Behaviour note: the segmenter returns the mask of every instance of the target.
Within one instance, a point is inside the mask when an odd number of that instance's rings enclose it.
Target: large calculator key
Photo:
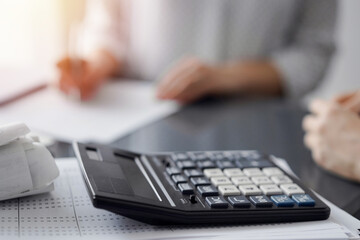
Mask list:
[[[219,192],[224,196],[233,196],[240,195],[240,191],[239,190],[236,186],[232,185],[222,185],[218,187]]]
[[[234,163],[228,160],[218,160],[216,163],[218,168],[225,169],[229,168],[233,168],[236,166],[233,164]]]
[[[300,206],[315,206],[315,200],[311,198],[308,194],[294,194],[292,197],[293,200]]]
[[[210,160],[206,160],[204,161],[198,161],[197,164],[198,168],[203,169],[211,168],[215,168],[217,166]]]
[[[178,186],[180,190],[183,194],[193,194],[194,192],[193,188],[192,187],[189,183],[182,183],[178,184]]]
[[[203,171],[205,176],[209,178],[216,177],[224,176],[224,175],[221,169],[217,168],[214,168],[210,169],[206,169]]]
[[[203,177],[195,177],[190,179],[191,183],[195,186],[206,185],[210,185],[211,183],[207,178]]]
[[[282,175],[278,175],[280,176],[272,176],[271,179],[274,183],[279,185],[282,184],[292,183],[293,182],[288,176]]]
[[[166,170],[167,174],[170,176],[178,174],[182,173],[181,172],[178,168],[174,167],[167,167]]]
[[[247,196],[252,195],[258,195],[262,194],[262,191],[255,185],[240,185],[239,188],[242,194]]]
[[[247,177],[243,176],[244,177],[232,177],[231,180],[236,186],[243,185],[250,185],[254,183]]]
[[[236,208],[250,208],[251,204],[249,200],[244,196],[230,196],[232,197],[228,197],[228,200],[233,207]]]
[[[286,195],[274,195],[276,196],[271,196],[270,198],[277,206],[278,207],[293,207],[294,205],[294,201],[291,199]]]
[[[266,167],[268,168],[263,168],[262,170],[265,175],[269,177],[274,176],[280,175],[284,175],[283,170],[282,172],[279,168],[275,167]]]
[[[183,161],[180,161],[176,162],[177,166],[181,169],[185,169],[194,168],[196,167],[195,163],[191,160],[187,160]]]
[[[283,193],[281,189],[276,185],[260,185],[259,187],[265,195],[276,195],[281,194]]]
[[[211,197],[206,197],[205,199],[208,205],[212,208],[226,208],[228,207],[228,203],[223,197],[219,196],[209,196]]]
[[[214,177],[212,178],[211,179],[211,183],[216,186],[225,185],[232,185],[232,183],[229,178],[225,177]]]
[[[303,189],[301,188],[296,184],[283,184],[279,186],[281,187],[280,188],[284,191],[284,193],[290,196],[296,194],[303,194],[305,193]]]
[[[208,186],[199,186],[198,185],[197,190],[201,195],[201,196],[205,197],[206,196],[218,196],[219,194],[218,190],[216,189],[217,188],[211,185],[206,185]]]
[[[272,182],[268,177],[264,176],[259,176],[261,177],[252,177],[251,179],[254,184],[258,185],[273,184],[273,180]]]
[[[237,177],[244,176],[243,172],[238,168],[227,168],[229,169],[224,169],[223,172],[226,176],[231,178],[232,177]]]
[[[258,176],[262,176],[264,175],[262,171],[258,168],[247,168],[243,169],[243,172],[246,176],[251,177]]]
[[[173,174],[172,179],[176,184],[181,183],[186,183],[187,181],[187,179],[182,175],[174,175]]]
[[[186,169],[185,171],[184,169],[184,174],[188,177],[202,177],[204,176],[202,171],[201,171],[197,169]]]
[[[266,196],[262,195],[260,196],[250,196],[249,198],[252,203],[257,207],[272,207],[273,205],[272,201]]]

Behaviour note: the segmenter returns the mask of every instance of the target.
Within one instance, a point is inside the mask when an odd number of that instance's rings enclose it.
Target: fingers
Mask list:
[[[210,68],[196,59],[193,58],[182,61],[169,72],[164,78],[160,84],[158,88],[157,94],[159,98],[164,99],[171,99],[176,100],[180,102],[185,103],[193,101],[203,96],[207,92],[209,88],[209,84],[206,84],[208,75],[210,71]]]
[[[326,113],[330,111],[331,105],[326,101],[317,99],[313,101],[312,101],[309,107],[309,108],[312,113],[321,115]]]
[[[344,108],[345,108],[354,112],[359,113],[360,111],[360,92],[356,92],[358,93],[353,94],[347,101],[343,103]]]
[[[355,95],[355,92],[350,92],[352,93],[346,93],[338,96],[334,98],[334,101],[340,104],[342,104],[349,100],[350,99]]]
[[[302,124],[304,130],[307,131],[311,131],[315,132],[319,130],[321,128],[322,122],[321,118],[318,117],[313,115],[306,115],[308,116],[304,117]]]
[[[104,79],[101,75],[100,71],[90,65],[87,61],[81,60],[74,61],[68,57],[63,59],[56,64],[60,71],[59,88],[66,94],[70,94],[75,91],[79,92],[80,99],[84,102],[93,98]]]

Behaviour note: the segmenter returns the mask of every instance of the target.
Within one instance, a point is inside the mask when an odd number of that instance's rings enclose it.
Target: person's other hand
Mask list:
[[[158,87],[157,96],[161,99],[170,99],[185,103],[191,102],[207,95],[229,95],[238,93],[246,95],[248,94],[279,95],[281,92],[280,77],[278,71],[271,63],[264,61],[243,61],[214,65],[207,64],[196,58],[186,58],[178,62],[165,76],[161,81]]]
[[[303,121],[303,127],[306,132],[304,139],[305,145],[312,151],[312,155],[315,162],[324,168],[341,176],[355,180],[360,181],[360,119],[358,113],[341,105],[342,103],[347,102],[342,98],[338,98],[337,101],[328,101],[316,100],[311,103],[310,108],[312,114],[305,117]],[[346,98],[348,102],[351,98]]]
[[[216,84],[215,79],[218,73],[216,69],[210,65],[206,64],[195,58],[185,58],[176,64],[166,75],[161,81],[158,87],[157,96],[161,99],[171,99],[176,100],[183,103],[191,102],[196,100],[211,92],[214,88]]]
[[[334,101],[338,103],[345,108],[353,111],[357,113],[360,113],[360,90],[357,91],[340,95],[335,98]]]
[[[73,59],[66,57],[61,60],[57,63],[57,68],[59,69],[60,75],[58,86],[65,94],[70,94],[74,91],[78,92],[82,101],[86,101],[92,99],[101,86],[110,75],[112,75],[118,64],[111,56],[106,55],[106,53],[102,53],[102,55],[99,54],[96,60],[92,61],[80,59]]]

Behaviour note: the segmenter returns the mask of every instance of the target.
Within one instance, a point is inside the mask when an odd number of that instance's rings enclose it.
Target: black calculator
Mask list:
[[[290,176],[274,162],[275,157],[254,151],[212,151],[190,152],[169,152],[149,154],[136,153],[97,144],[88,144],[74,143],[74,147],[87,188],[94,207],[104,209],[140,221],[152,224],[240,224],[286,222],[320,220],[328,219],[331,209],[297,179]]]

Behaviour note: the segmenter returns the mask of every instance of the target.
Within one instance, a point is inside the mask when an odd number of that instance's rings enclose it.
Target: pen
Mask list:
[[[26,97],[32,94],[40,91],[47,88],[48,86],[48,84],[47,83],[43,83],[34,87],[23,91],[18,94],[13,96],[13,97],[5,99],[6,100],[0,101],[0,107],[2,107],[6,105],[14,102],[18,100]]]

